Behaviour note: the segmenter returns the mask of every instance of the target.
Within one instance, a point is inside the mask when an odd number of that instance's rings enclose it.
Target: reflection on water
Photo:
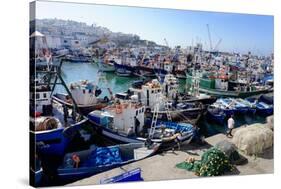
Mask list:
[[[136,77],[122,77],[118,76],[113,73],[103,73],[99,72],[98,67],[96,64],[79,63],[64,63],[62,67],[62,76],[66,83],[69,84],[76,81],[83,80],[87,80],[95,82],[102,90],[103,88],[103,94],[102,92],[101,97],[108,96],[109,94],[107,88],[111,88],[112,92],[114,93],[126,91],[131,85],[133,81],[134,81],[140,78]],[[63,88],[58,86],[56,90],[60,92],[64,92]]]

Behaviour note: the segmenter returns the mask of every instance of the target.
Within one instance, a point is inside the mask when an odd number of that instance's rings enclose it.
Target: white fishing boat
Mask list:
[[[152,114],[155,112],[154,107],[160,102],[158,111],[159,115],[159,119],[166,120],[183,120],[192,123],[196,122],[196,121],[204,109],[206,107],[202,103],[196,102],[189,102],[179,101],[178,94],[178,83],[177,78],[170,74],[166,74],[164,81],[162,85],[156,78],[144,84],[138,88],[133,88],[133,87],[129,89],[130,93],[131,93],[137,96],[139,102],[145,105],[147,112],[151,112]]]
[[[90,113],[88,116],[89,121],[99,130],[101,134],[113,140],[124,143],[143,143],[149,139],[153,142],[162,143],[175,143],[176,138],[180,141],[190,141],[196,134],[197,128],[192,126],[193,125],[185,123],[163,122],[157,121],[157,115],[153,120],[145,119],[145,106],[137,100],[137,96],[133,96],[130,100],[118,100],[113,104],[108,106],[101,111],[97,110]]]
[[[112,60],[107,59],[109,58],[104,58],[104,60],[99,59],[98,61],[97,59],[97,63],[100,71],[105,72],[114,72],[115,70],[114,61]]]
[[[98,110],[103,108],[106,106],[110,99],[111,98],[106,96],[103,98],[99,98],[99,96],[102,92],[102,90],[93,82],[91,82],[87,80],[82,80],[80,81],[71,83],[69,89],[71,94],[71,98],[69,94],[61,93],[57,93],[52,96],[53,100],[66,105],[69,107],[73,107],[73,103],[72,98],[74,99],[78,107],[80,112],[85,115],[94,110]],[[108,89],[110,93],[111,93],[111,89]]]

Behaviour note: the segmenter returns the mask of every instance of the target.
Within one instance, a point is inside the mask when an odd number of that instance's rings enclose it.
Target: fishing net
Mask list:
[[[269,129],[274,130],[274,116],[272,115],[273,116],[268,116],[266,119],[266,124]]]
[[[233,143],[242,151],[246,154],[249,155],[255,155],[263,153],[265,149],[272,147],[273,143],[273,131],[267,127],[263,124],[253,124],[253,125],[246,127],[238,129],[235,133],[233,139]]]
[[[195,172],[196,175],[201,176],[217,176],[222,175],[226,172],[232,171],[233,170],[233,166],[230,162],[226,155],[220,150],[217,148],[213,147],[202,154],[201,160],[193,161],[187,161],[180,163],[176,165],[177,168],[184,169],[190,171]]]
[[[219,142],[214,146],[223,152],[228,158],[231,163],[236,165],[240,165],[246,163],[247,163],[247,159],[244,156],[240,155],[238,151],[237,152],[237,147],[232,143],[231,142],[226,140],[223,140]]]

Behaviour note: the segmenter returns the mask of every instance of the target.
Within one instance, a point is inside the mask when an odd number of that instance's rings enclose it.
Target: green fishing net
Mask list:
[[[196,175],[201,176],[217,176],[222,175],[226,172],[232,171],[233,170],[233,166],[229,161],[227,157],[223,152],[218,149],[214,147],[203,153],[201,160],[190,162],[190,163],[186,161],[180,163],[176,165],[177,168],[184,169],[190,171],[195,172]]]

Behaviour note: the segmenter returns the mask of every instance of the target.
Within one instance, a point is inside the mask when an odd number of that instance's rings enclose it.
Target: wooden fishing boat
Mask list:
[[[114,146],[104,147],[98,147],[94,145],[91,146],[90,149],[66,154],[63,161],[62,165],[57,169],[58,176],[62,179],[66,181],[70,181],[77,180],[94,175],[95,174],[109,170],[127,164],[146,158],[155,154],[159,148],[159,144],[152,144],[147,146],[143,143],[132,143],[128,144],[122,144]]]
[[[199,91],[208,94],[221,97],[226,97],[243,98],[256,95],[261,94],[267,93],[271,88],[271,86],[261,85],[253,85],[249,87],[245,86],[242,86],[238,85],[237,87],[233,87],[233,90],[230,90],[228,86],[229,82],[228,76],[226,75],[221,75],[217,77],[215,76],[208,76],[204,77],[200,76],[199,79]],[[186,73],[187,81],[190,85],[191,84],[194,76],[193,76],[188,73]]]

